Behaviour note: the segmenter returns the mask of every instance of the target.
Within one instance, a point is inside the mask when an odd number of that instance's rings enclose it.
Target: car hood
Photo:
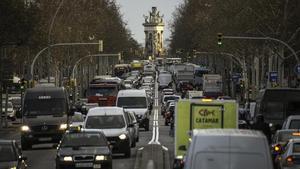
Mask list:
[[[3,169],[7,169],[5,168],[10,169],[8,168],[16,167],[17,166],[17,162],[15,161],[11,161],[13,162],[0,162],[0,168]]]
[[[32,117],[27,117],[23,119],[23,124],[32,126],[45,125],[59,125],[65,123],[66,123],[67,119],[67,117],[65,116],[59,117],[55,117],[51,115],[47,116],[38,116],[34,117],[30,118]]]
[[[133,112],[137,115],[143,115],[149,110],[146,108],[126,108],[125,111],[132,112]]]
[[[90,131],[94,131],[92,130],[98,131],[102,131],[106,137],[117,137],[121,135],[122,134],[127,133],[127,132],[126,128],[122,128],[118,129],[87,129]]]
[[[102,147],[80,147],[77,149],[73,149],[72,147],[68,147],[62,148],[59,150],[60,155],[66,156],[69,155],[97,155],[106,154],[110,154],[110,151],[108,147],[104,147],[104,146]]]

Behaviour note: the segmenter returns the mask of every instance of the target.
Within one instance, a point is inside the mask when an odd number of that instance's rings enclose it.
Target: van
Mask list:
[[[128,90],[122,90],[118,92],[116,104],[118,107],[122,107],[126,110],[124,111],[131,111],[135,113],[138,121],[139,122],[139,126],[143,128],[147,131],[149,131],[149,119],[151,108],[149,101],[148,103],[148,98],[145,90],[139,90],[132,89]]]
[[[257,131],[248,130],[228,129],[202,129],[198,130],[193,130],[192,140],[185,158],[186,160],[184,166],[185,169],[273,169],[273,166],[269,150],[268,142],[265,136],[261,132]]]
[[[21,139],[21,144],[23,149],[30,149],[33,144],[46,143],[57,143],[60,141],[63,134],[68,127],[69,121],[69,115],[72,115],[73,111],[70,110],[69,105],[68,95],[66,90],[62,87],[57,87],[45,85],[40,85],[40,86],[26,90],[24,97],[24,102],[22,106],[22,116]]]
[[[265,122],[269,123],[271,125],[269,126],[273,126],[277,129],[281,128],[283,123],[288,116],[293,115],[300,115],[300,91],[299,89],[283,88],[279,88],[277,89],[265,89],[260,91],[258,96],[256,100],[255,115],[256,116],[260,114],[264,115]]]
[[[129,115],[125,112],[124,112],[123,108],[115,107],[96,107],[89,110],[85,120],[84,125],[83,124],[84,129],[95,130],[101,130],[105,135],[107,139],[112,147],[112,153],[123,153],[126,157],[130,157],[131,153],[131,147],[135,147],[136,140],[135,140],[133,124],[131,124],[131,120],[129,119]]]

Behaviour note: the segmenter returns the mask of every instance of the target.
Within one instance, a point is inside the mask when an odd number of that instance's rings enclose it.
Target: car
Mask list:
[[[164,116],[166,112],[168,107],[170,104],[171,103],[175,102],[175,100],[169,100],[165,103],[167,104],[162,104],[161,107],[161,115]]]
[[[75,127],[82,127],[84,123],[85,115],[79,112],[75,112],[73,116],[71,118],[71,122],[70,126]]]
[[[244,169],[273,169],[273,165],[269,151],[269,147],[268,142],[264,134],[258,131],[250,130],[228,129],[199,129],[197,130],[193,130],[192,135],[191,142],[187,151],[184,164],[184,169],[215,169],[219,168]]]
[[[123,153],[126,157],[130,157],[131,153],[131,147],[135,144],[133,124],[129,124],[128,116],[124,115],[128,112],[125,112],[123,108],[117,107],[96,107],[91,109],[90,109],[86,117],[83,128],[86,129],[95,129],[99,130],[100,129],[105,135],[107,139],[111,144],[113,148],[112,147],[112,152],[115,153]]]
[[[138,122],[136,118],[136,114],[133,112],[128,112],[129,116],[131,121],[134,126],[134,133],[136,141],[137,142],[139,142],[139,126]]]
[[[300,115],[290,115],[292,116],[288,116],[288,117],[284,122],[282,126],[282,129],[300,129]]]
[[[17,118],[21,117],[20,112],[22,104],[21,101],[21,97],[17,96],[13,96],[15,97],[9,97],[9,101],[12,102],[14,110],[15,110],[16,114],[16,116]],[[17,117],[18,116],[19,114],[19,117]]]
[[[281,169],[296,169],[300,168],[300,139],[291,139],[287,144],[285,147],[285,148],[277,158],[276,168]]]
[[[130,89],[133,88],[133,81],[131,80],[124,80],[124,85],[126,89]]]
[[[170,88],[165,88],[167,89],[163,89],[162,92],[163,95],[173,95],[174,94],[174,90]]]
[[[145,90],[135,90],[131,89],[133,90],[123,90],[119,91],[117,98],[117,102],[116,102],[118,107],[122,107],[126,110],[124,111],[131,111],[135,113],[138,121],[139,122],[139,126],[143,128],[147,131],[149,131],[150,116],[152,109],[151,103],[149,103],[149,100]]]
[[[164,116],[165,120],[165,126],[169,126],[168,125],[171,121],[172,117],[173,118],[175,110],[175,103],[173,102],[171,102],[167,108]]]
[[[271,148],[272,159],[273,159],[275,163],[276,156],[277,157],[281,151],[282,150],[284,149],[286,144],[287,144],[290,139],[295,139],[299,138],[300,140],[300,131],[296,129],[286,129],[284,130],[277,130],[272,139]]]
[[[56,159],[55,157],[56,165],[56,169],[62,169],[83,168],[103,168],[112,169],[112,154],[107,140],[103,132],[95,130],[79,130],[73,129],[68,131],[64,134],[60,143],[57,148]]]
[[[172,87],[172,81],[173,83],[172,75],[169,73],[160,73],[158,77],[157,81],[159,84],[158,83],[159,90],[167,88]]]
[[[84,105],[82,105],[81,112],[84,114],[88,114],[86,113],[90,110],[89,109],[96,107],[100,106],[99,105],[98,103],[84,103]]]
[[[7,104],[7,112],[6,116],[7,118],[12,120],[12,121],[16,120],[16,111],[13,106],[12,102],[8,101]],[[6,103],[4,100],[2,103],[2,115],[4,118],[5,114],[5,107]]]
[[[162,102],[164,105],[168,102],[166,101],[172,100],[176,101],[180,99],[181,97],[177,95],[166,95],[164,96],[163,97]]]
[[[27,167],[27,163],[26,165],[27,158],[24,156],[23,155],[21,150],[19,146],[15,140],[2,140],[1,138],[0,143],[0,168],[3,169],[26,169]]]

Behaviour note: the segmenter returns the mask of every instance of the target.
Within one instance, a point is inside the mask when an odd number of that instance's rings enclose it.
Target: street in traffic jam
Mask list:
[[[0,169],[199,169],[300,169],[300,0],[229,0],[223,1],[209,0],[43,0],[0,0]]]

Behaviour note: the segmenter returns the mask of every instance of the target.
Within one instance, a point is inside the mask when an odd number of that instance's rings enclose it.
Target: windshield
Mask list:
[[[113,96],[117,95],[118,90],[117,89],[116,87],[90,87],[88,91],[88,95],[91,96]]]
[[[300,137],[298,133],[295,135],[293,135],[293,131],[289,132],[280,132],[278,136],[278,142],[287,142],[291,139],[298,138],[299,140]]]
[[[296,153],[300,153],[300,143],[294,143],[293,146],[293,152]]]
[[[300,119],[298,120],[291,120],[290,124],[289,129],[300,129]]]
[[[36,99],[32,99],[30,100],[25,100],[24,108],[25,116],[29,116],[46,115],[63,115],[67,110],[66,103],[65,99],[40,99],[42,100]]]
[[[179,100],[179,97],[177,96],[169,96],[164,98],[164,102],[166,102],[170,100],[175,100],[175,101]]]
[[[0,162],[6,162],[13,161],[17,161],[16,159],[16,155],[12,145],[10,144],[4,144],[0,145]]]
[[[86,127],[88,129],[108,129],[119,128],[123,128],[125,127],[125,123],[124,119],[122,115],[108,115],[106,116],[89,116],[86,122],[85,128]]]
[[[106,142],[104,137],[101,135],[97,133],[88,133],[82,132],[84,133],[75,133],[67,134],[63,137],[61,147],[79,147],[96,146],[106,146]]]
[[[147,106],[146,97],[119,97],[118,100],[118,105],[117,105],[118,107],[135,108],[147,108]]]

